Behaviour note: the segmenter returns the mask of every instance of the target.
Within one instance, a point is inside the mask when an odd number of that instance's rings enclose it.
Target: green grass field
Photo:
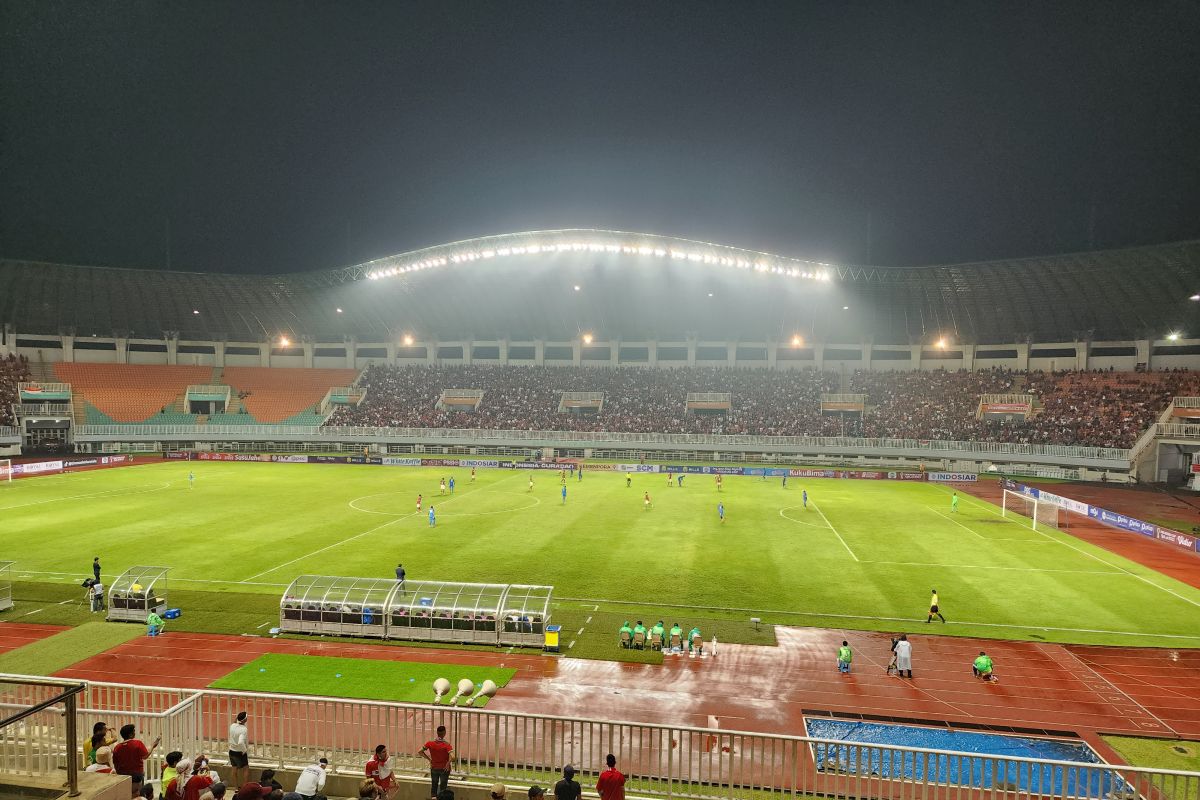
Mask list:
[[[261,656],[211,684],[212,688],[406,702],[430,702],[434,700],[433,682],[438,678],[446,678],[451,684],[450,694],[442,701],[448,703],[456,693],[459,680],[468,677],[478,688],[486,678],[503,688],[516,673],[515,669],[318,656],[270,654]],[[488,698],[481,696],[474,706],[485,706]]]
[[[950,515],[949,490],[935,485],[881,481],[791,480],[786,491],[777,479],[727,478],[719,496],[710,477],[691,475],[682,488],[667,488],[665,475],[636,475],[631,489],[617,473],[590,472],[582,482],[570,481],[564,507],[557,473],[537,472],[532,493],[526,471],[480,470],[473,486],[465,469],[193,462],[159,464],[18,481],[0,488],[0,528],[18,533],[3,554],[16,562],[14,580],[78,585],[98,554],[109,579],[129,564],[169,564],[172,587],[194,597],[220,592],[262,596],[262,606],[245,613],[245,629],[252,633],[274,614],[273,600],[294,576],[305,573],[388,577],[402,560],[410,578],[553,584],[565,643],[574,638],[572,628],[603,625],[604,648],[618,618],[676,617],[685,624],[699,617],[753,634],[744,621],[754,615],[768,622],[902,631],[924,621],[930,588],[937,587],[949,624],[936,627],[946,634],[1114,644],[1200,647],[1200,591],[1055,530],[1035,531],[1000,517],[997,508],[965,496],[958,514]],[[438,508],[438,527],[413,512],[417,493]],[[438,478],[454,474],[460,487],[454,496],[438,497]],[[716,517],[718,499],[727,507],[725,524]],[[810,508],[801,507],[801,489],[809,490]],[[653,496],[653,509],[643,510],[642,494]],[[49,611],[28,621],[57,621]]]

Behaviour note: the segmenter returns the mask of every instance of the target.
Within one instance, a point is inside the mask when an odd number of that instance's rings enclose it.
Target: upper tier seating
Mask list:
[[[12,426],[16,424],[15,417],[12,411],[12,405],[17,402],[17,388],[19,383],[30,381],[31,377],[27,359],[13,355],[6,357],[0,357],[0,426]]]
[[[204,384],[210,381],[213,369],[202,366],[110,364],[72,363],[58,363],[53,367],[57,380],[71,384],[74,395],[90,404],[112,421],[123,423],[141,422],[163,411],[172,411],[171,407],[190,384]]]
[[[257,423],[278,423],[287,421],[303,412],[313,412],[331,387],[349,385],[356,379],[357,371],[353,369],[302,369],[243,367],[226,367],[223,372],[224,382],[232,387],[241,398],[242,404]],[[297,424],[320,424],[305,420],[317,419],[314,415],[301,418]]]

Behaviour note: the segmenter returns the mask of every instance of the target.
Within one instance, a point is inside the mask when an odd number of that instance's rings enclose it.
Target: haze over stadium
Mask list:
[[[0,7],[0,715],[0,799],[51,786],[92,798],[194,800],[220,773],[242,799],[268,796],[264,767],[301,796],[494,800],[546,786],[570,800],[572,774],[602,799],[829,796],[885,800],[916,792],[966,800],[984,791],[1103,800],[1136,797],[1200,800],[1200,128],[1200,10],[1193,4],[658,4],[113,3],[1,2]],[[154,754],[109,738],[129,721]]]

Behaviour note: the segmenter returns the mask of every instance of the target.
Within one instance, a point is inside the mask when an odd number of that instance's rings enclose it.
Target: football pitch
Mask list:
[[[1090,643],[1200,647],[1200,591],[1056,530],[1005,520],[999,508],[965,495],[952,514],[949,487],[920,483],[815,479],[726,478],[719,494],[711,476],[689,475],[682,486],[668,486],[665,474],[637,474],[628,489],[622,472],[587,472],[583,480],[568,479],[565,505],[557,471],[479,470],[473,483],[467,469],[258,463],[168,462],[24,480],[0,487],[1,558],[14,561],[14,581],[76,584],[89,575],[92,556],[101,556],[107,581],[131,564],[167,565],[172,587],[193,591],[277,594],[299,574],[390,577],[402,561],[409,579],[550,584],[562,609],[588,609],[632,618],[660,614],[762,619],[766,623],[909,631],[924,623],[931,588],[937,588],[949,625],[933,622],[937,633]],[[456,493],[439,496],[439,479],[454,476]],[[428,524],[429,504],[436,506],[437,527]],[[416,495],[424,495],[424,511],[416,514]],[[725,522],[718,519],[717,502],[725,503]]]

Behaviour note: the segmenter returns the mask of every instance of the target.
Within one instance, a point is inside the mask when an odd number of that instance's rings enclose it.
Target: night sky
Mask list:
[[[825,260],[892,265],[960,262],[1200,238],[1200,2],[773,3],[425,2],[61,2],[0,0],[0,256],[73,263],[239,272],[274,272],[328,268],[461,238],[533,228],[600,227],[663,233]]]

